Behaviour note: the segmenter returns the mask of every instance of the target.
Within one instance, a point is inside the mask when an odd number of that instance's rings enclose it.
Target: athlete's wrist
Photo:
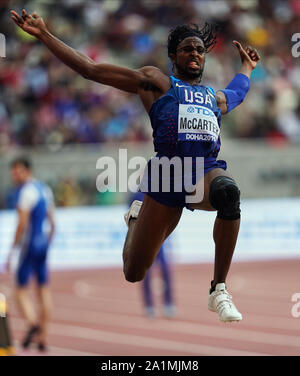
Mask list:
[[[250,79],[251,75],[252,72],[254,68],[248,63],[247,62],[243,62],[243,63],[239,72],[240,73],[244,74],[245,75]]]
[[[36,36],[41,42],[45,42],[48,39],[52,37],[53,37],[53,36],[48,29],[40,29],[40,33],[37,35]]]

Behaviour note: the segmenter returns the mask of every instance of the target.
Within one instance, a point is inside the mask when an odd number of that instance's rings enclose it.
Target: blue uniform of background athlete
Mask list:
[[[29,223],[23,239],[16,276],[18,286],[26,286],[33,275],[39,285],[45,285],[48,281],[48,275],[46,262],[47,258],[47,253],[49,245],[48,234],[46,231],[45,222],[48,216],[48,211],[53,209],[53,197],[50,188],[43,183],[33,179],[25,183],[20,189],[17,207],[19,209],[25,210],[30,212],[29,217]]]
[[[47,268],[47,256],[49,245],[53,237],[55,228],[54,219],[54,204],[52,192],[48,186],[33,177],[30,161],[24,157],[20,157],[13,161],[11,165],[11,178],[17,187],[17,193],[16,206],[18,217],[15,234],[12,246],[8,256],[7,265],[7,269],[9,272],[11,258],[15,250],[20,250],[18,267],[16,273],[16,298],[20,309],[28,325],[27,333],[22,342],[22,347],[27,348],[35,337],[38,336],[38,347],[41,351],[46,349],[46,343],[48,327],[52,308],[51,296],[48,284],[49,280]],[[37,290],[37,301],[39,309],[36,313],[35,306],[32,302],[30,296],[28,286],[31,279],[35,279]]]

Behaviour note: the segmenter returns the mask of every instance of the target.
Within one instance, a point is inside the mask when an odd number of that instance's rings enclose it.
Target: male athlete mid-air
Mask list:
[[[145,66],[139,69],[130,69],[108,64],[99,64],[65,44],[50,33],[42,18],[35,13],[31,15],[24,10],[21,15],[11,11],[13,21],[25,31],[36,37],[58,58],[65,64],[85,78],[96,82],[139,95],[144,107],[149,115],[153,129],[154,146],[157,158],[190,157],[195,162],[197,157],[204,158],[204,190],[203,197],[199,202],[187,203],[187,193],[183,188],[180,193],[176,190],[169,192],[149,190],[143,202],[135,201],[126,216],[126,222],[129,228],[123,251],[124,270],[125,278],[131,282],[141,281],[153,262],[162,244],[178,224],[183,208],[217,211],[213,232],[215,247],[215,256],[214,273],[209,292],[208,309],[217,312],[221,321],[240,321],[242,316],[235,307],[225,285],[237,239],[240,223],[240,192],[238,186],[227,171],[226,161],[216,160],[220,147],[220,136],[221,116],[231,111],[243,101],[249,89],[251,72],[257,65],[260,58],[258,52],[249,46],[244,49],[238,41],[233,42],[237,48],[242,62],[240,70],[225,89],[215,92],[211,87],[200,85],[205,62],[206,55],[214,46],[217,39],[217,32],[215,26],[207,24],[201,29],[196,25],[181,25],[172,29],[168,37],[168,55],[173,65],[173,75],[167,75],[154,66]],[[164,177],[161,172],[158,177],[160,184]]]

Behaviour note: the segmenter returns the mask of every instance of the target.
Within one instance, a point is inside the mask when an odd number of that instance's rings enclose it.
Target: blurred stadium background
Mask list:
[[[35,176],[53,187],[57,208],[57,232],[50,256],[55,307],[50,336],[50,354],[155,355],[300,355],[299,321],[291,315],[292,295],[299,290],[300,236],[300,60],[292,55],[292,35],[300,32],[300,0],[213,0],[104,0],[100,1],[66,0],[59,2],[48,0],[19,1],[2,0],[0,4],[0,32],[6,36],[6,58],[0,59],[0,264],[4,262],[14,232],[16,190],[10,185],[9,162],[17,155],[26,153],[33,161]],[[140,288],[122,281],[121,255],[126,229],[123,218],[129,193],[101,193],[96,190],[97,160],[103,156],[113,156],[117,162],[119,149],[128,149],[128,157],[141,156],[148,158],[153,154],[150,123],[137,97],[83,79],[53,57],[42,44],[16,28],[10,18],[9,9],[37,11],[47,22],[54,35],[98,61],[136,68],[152,64],[170,73],[166,47],[167,33],[174,25],[186,22],[218,21],[223,27],[217,46],[207,57],[203,81],[216,89],[225,87],[239,68],[240,62],[232,40],[255,46],[261,55],[261,62],[253,73],[250,91],[244,103],[222,121],[222,152],[219,157],[226,160],[242,191],[242,225],[228,285],[246,318],[235,327],[222,326],[206,308],[207,290],[212,272],[213,252],[212,228],[214,213],[185,213],[171,240],[175,295],[178,307],[178,317],[171,322],[161,318],[151,321],[143,317]],[[25,329],[12,300],[12,282],[1,274],[0,287],[11,301],[11,327],[17,342]],[[158,301],[161,292],[154,278]]]

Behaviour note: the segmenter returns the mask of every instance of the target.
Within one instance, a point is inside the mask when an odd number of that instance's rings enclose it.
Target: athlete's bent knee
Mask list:
[[[232,178],[224,176],[219,176],[212,180],[210,186],[209,199],[211,204],[217,211],[217,217],[221,219],[230,220],[236,220],[240,218],[240,191],[234,180]]]
[[[141,269],[134,269],[136,268],[129,267],[126,265],[124,265],[124,269],[123,269],[126,281],[134,283],[137,282],[142,281],[144,278],[146,273],[147,272]]]

